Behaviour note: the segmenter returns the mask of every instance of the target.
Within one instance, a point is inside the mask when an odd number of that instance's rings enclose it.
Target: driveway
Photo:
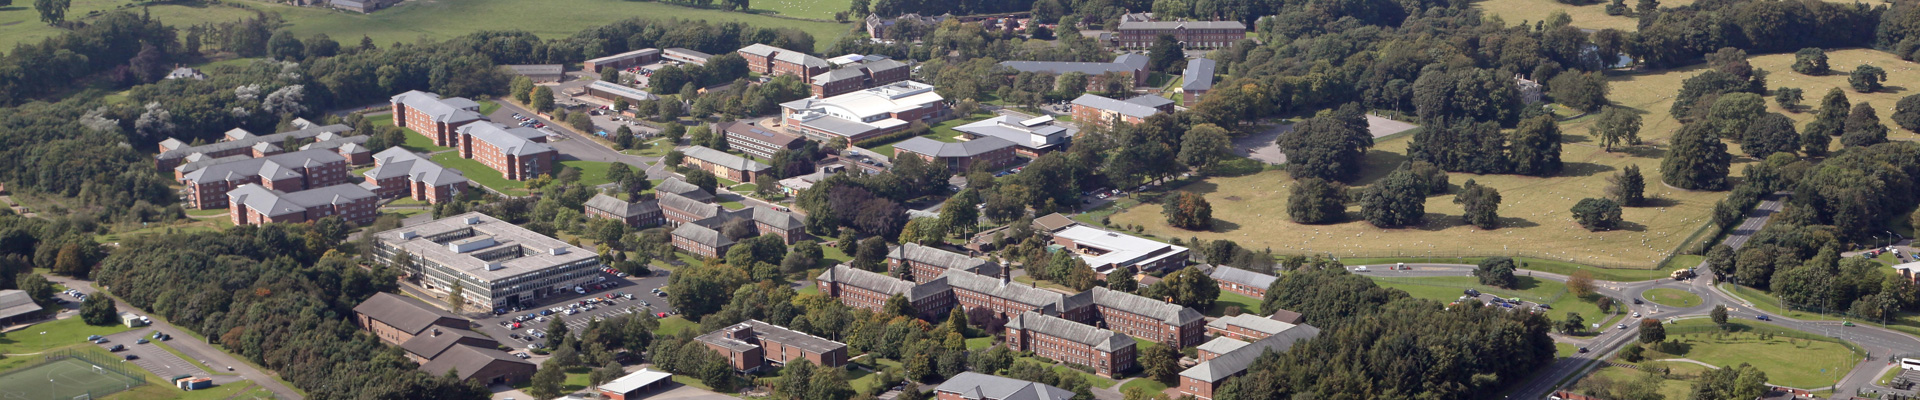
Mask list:
[[[187,357],[215,367],[231,367],[239,380],[251,380],[272,392],[278,397],[284,399],[304,399],[302,395],[276,380],[271,378],[272,375],[237,360],[234,356],[219,350],[204,341],[195,339],[184,330],[173,326],[162,317],[151,315],[115,299],[116,310],[150,316],[153,322],[151,326],[135,331],[140,332],[149,332],[157,330],[173,337],[168,343]],[[57,276],[46,276],[51,281],[93,295],[99,291],[93,287],[93,282]]]
[[[108,348],[116,344],[124,346],[124,350],[113,353],[121,357],[132,355],[138,358],[124,362],[134,364],[149,371],[163,379],[181,375],[192,375],[212,378],[215,385],[222,385],[243,381],[236,375],[215,375],[207,372],[214,369],[211,365],[202,370],[203,362],[185,360],[157,346],[161,342],[151,340],[153,329],[143,327],[129,331],[106,336],[109,342],[98,346]],[[176,335],[173,341],[167,341],[169,347],[182,338]],[[136,343],[144,338],[152,342],[144,344]],[[192,340],[189,336],[186,340]]]
[[[514,121],[512,115],[516,113],[534,118],[548,125],[545,129],[561,136],[548,144],[560,152],[560,160],[580,160],[600,162],[618,162],[627,164],[638,170],[647,171],[649,179],[663,179],[670,176],[663,168],[658,168],[645,164],[650,161],[657,164],[658,158],[622,154],[601,144],[562,127],[553,121],[539,117],[533,112],[506,101],[497,101],[502,106],[488,117],[495,121]]]
[[[1233,154],[1276,165],[1284,164],[1286,160],[1285,154],[1281,153],[1276,142],[1281,135],[1291,133],[1294,124],[1288,123],[1267,126],[1255,133],[1237,138],[1233,140]],[[1386,118],[1367,113],[1366,118],[1370,135],[1376,140],[1389,136],[1418,128],[1416,125]]]

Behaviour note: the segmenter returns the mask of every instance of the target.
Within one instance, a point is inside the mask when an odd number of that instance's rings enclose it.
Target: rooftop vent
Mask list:
[[[495,271],[499,270],[504,269],[503,263],[499,262],[490,262],[486,264],[486,271]]]
[[[480,219],[476,216],[465,217],[465,224],[470,225],[475,225],[480,223]]]
[[[568,249],[564,247],[555,247],[550,250],[550,255],[561,255],[568,254]]]
[[[402,239],[411,239],[419,236],[416,231],[405,231],[400,234]]]

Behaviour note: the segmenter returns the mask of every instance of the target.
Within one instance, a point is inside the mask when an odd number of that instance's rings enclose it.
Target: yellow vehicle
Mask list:
[[[1682,280],[1693,277],[1693,272],[1689,269],[1680,269],[1672,272],[1671,278],[1675,280]]]

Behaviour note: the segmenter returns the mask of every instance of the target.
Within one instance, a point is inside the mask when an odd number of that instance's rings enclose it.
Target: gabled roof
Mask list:
[[[1180,376],[1198,379],[1207,382],[1217,382],[1242,372],[1259,356],[1269,350],[1276,352],[1284,352],[1300,341],[1310,339],[1317,336],[1320,330],[1310,325],[1299,325],[1299,326],[1237,348],[1208,361],[1200,363],[1181,372]]]
[[[462,343],[477,346],[499,346],[498,342],[488,337],[467,329],[447,328],[434,328],[426,334],[417,335],[401,344],[401,348],[408,352],[430,360],[436,358],[454,346]]]
[[[1278,277],[1223,265],[1218,265],[1209,275],[1212,279],[1258,288],[1263,290],[1271,286]]]
[[[1296,327],[1299,325],[1280,321],[1252,314],[1240,314],[1235,316],[1219,318],[1209,322],[1207,327],[1225,330],[1228,326],[1235,326],[1269,335],[1276,334]]]
[[[1213,339],[1201,345],[1196,347],[1197,350],[1215,354],[1226,354],[1245,346],[1250,343],[1228,337],[1222,336]]]
[[[389,293],[382,292],[375,294],[355,307],[353,311],[411,334],[418,334],[442,319],[466,320],[439,308],[427,305],[411,298]]]
[[[391,102],[399,103],[428,115],[434,122],[445,123],[452,123],[479,120],[485,118],[477,112],[478,104],[470,100],[459,98],[442,99],[440,95],[416,90],[412,90],[392,97]]]
[[[967,256],[962,254],[909,242],[890,249],[887,255],[888,259],[897,259],[934,265],[949,269],[958,269],[978,273],[980,268],[991,263],[987,261]]]
[[[1019,329],[1055,337],[1090,346],[1099,351],[1112,352],[1135,346],[1135,342],[1131,337],[1103,329],[1065,319],[1027,311],[1007,322],[1006,329]]]
[[[461,171],[444,167],[403,148],[397,146],[375,154],[373,158],[376,164],[374,168],[367,171],[363,175],[376,180],[405,176],[411,181],[424,183],[430,186],[442,186],[469,181]]]
[[[1004,284],[998,279],[959,269],[948,269],[941,275],[951,287],[963,289],[1036,307],[1050,314],[1076,308],[1075,301],[1070,301],[1069,296],[1065,294],[1022,284]]]
[[[754,221],[758,223],[767,225],[780,230],[790,230],[803,228],[804,224],[801,220],[789,213],[776,210],[762,206],[756,206],[751,209],[751,216]]]
[[[734,244],[734,241],[726,237],[719,232],[713,229],[693,223],[684,223],[671,232],[672,236],[685,238],[696,243],[717,249]]]
[[[699,202],[670,192],[657,192],[658,207],[694,215],[697,221],[715,217],[720,214],[720,208],[717,204]]]
[[[521,368],[532,370],[538,368],[532,363],[518,358],[496,349],[462,345],[456,345],[445,351],[441,355],[422,365],[420,369],[434,376],[444,375],[448,370],[457,370],[459,379],[465,380],[473,378],[475,374],[491,365],[498,363],[516,364]]]
[[[944,281],[935,281],[940,283],[936,285],[932,282],[924,285],[874,272],[853,268],[845,264],[837,264],[825,271],[816,278],[821,282],[836,282],[842,284],[880,293],[891,294],[898,294],[906,297],[911,301],[917,301],[946,289]]]
[[[184,158],[197,153],[214,153],[237,149],[250,148],[258,143],[268,143],[279,144],[290,138],[299,139],[313,138],[330,133],[341,133],[353,130],[346,125],[336,124],[334,125],[316,126],[285,132],[262,136],[255,136],[243,129],[236,128],[228,131],[225,136],[230,140],[198,146],[189,146],[175,147],[156,155],[156,159],[162,160]]]
[[[687,158],[700,160],[707,163],[719,165],[730,169],[753,172],[763,171],[770,168],[770,166],[739,156],[702,146],[694,145],[681,150]]]
[[[346,162],[345,158],[333,151],[317,149],[284,153],[260,158],[233,159],[229,162],[208,165],[185,174],[183,180],[194,183],[203,183],[241,180],[257,175],[264,180],[278,180],[302,176],[291,169],[319,166],[336,162]]]
[[[1141,21],[1137,22],[1121,22],[1118,30],[1151,30],[1174,29],[1231,29],[1246,30],[1246,25],[1238,21]]]
[[[1054,213],[1035,219],[1033,223],[1036,229],[1050,233],[1072,226],[1078,225],[1078,222],[1068,217],[1058,213]]]
[[[507,128],[497,123],[476,123],[461,126],[456,130],[461,134],[487,143],[499,149],[502,153],[508,155],[525,156],[556,151],[550,146],[530,139],[546,135],[535,129],[522,127]]]
[[[936,392],[954,393],[967,400],[1067,400],[1075,396],[1073,392],[1046,384],[972,372],[964,372],[950,378],[935,388]]]
[[[1183,72],[1183,80],[1182,89],[1188,91],[1210,90],[1214,84],[1216,61],[1206,58],[1196,58],[1188,61],[1187,65]]]
[[[1136,53],[1128,53],[1116,57],[1113,63],[1125,66],[1129,70],[1135,71],[1145,69],[1150,61],[1147,55]]]
[[[652,201],[629,202],[604,194],[597,194],[583,205],[586,207],[599,210],[618,217],[625,218],[649,214],[659,211],[657,204]]]
[[[716,344],[735,349],[759,347],[759,345],[728,338],[725,334],[731,330],[746,328],[752,329],[754,338],[758,341],[771,341],[807,352],[822,354],[846,348],[846,344],[792,330],[785,327],[770,324],[754,319],[749,320],[699,336],[695,339],[702,342]]]
[[[1156,319],[1171,325],[1182,326],[1205,319],[1200,313],[1186,307],[1124,292],[1107,289],[1103,287],[1095,287],[1091,291],[1094,304]]]
[[[976,139],[954,143],[942,142],[924,137],[913,137],[895,144],[895,149],[930,156],[944,158],[964,158],[971,157],[1015,146],[1013,142],[993,136],[987,136]]]
[[[265,216],[277,216],[305,212],[310,208],[328,205],[342,205],[376,197],[378,196],[360,185],[352,183],[344,183],[336,185],[290,193],[265,188],[257,184],[248,184],[240,186],[228,192],[230,201],[239,203]]]
[[[1085,94],[1073,100],[1071,104],[1084,106],[1102,110],[1112,111],[1124,115],[1140,118],[1146,118],[1161,112],[1157,108],[1139,103],[1119,100],[1093,94]]]
[[[655,187],[656,193],[673,194],[698,202],[711,202],[715,196],[711,193],[706,191],[695,185],[683,181],[677,177],[668,177]]]
[[[35,303],[27,293],[21,290],[0,290],[0,319],[10,318],[42,310],[42,307]]]

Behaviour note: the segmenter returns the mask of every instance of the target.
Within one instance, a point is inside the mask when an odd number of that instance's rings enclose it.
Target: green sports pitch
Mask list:
[[[0,400],[67,400],[99,398],[143,384],[142,380],[112,367],[104,368],[79,358],[54,355],[53,359],[34,366],[9,371],[0,376]]]

